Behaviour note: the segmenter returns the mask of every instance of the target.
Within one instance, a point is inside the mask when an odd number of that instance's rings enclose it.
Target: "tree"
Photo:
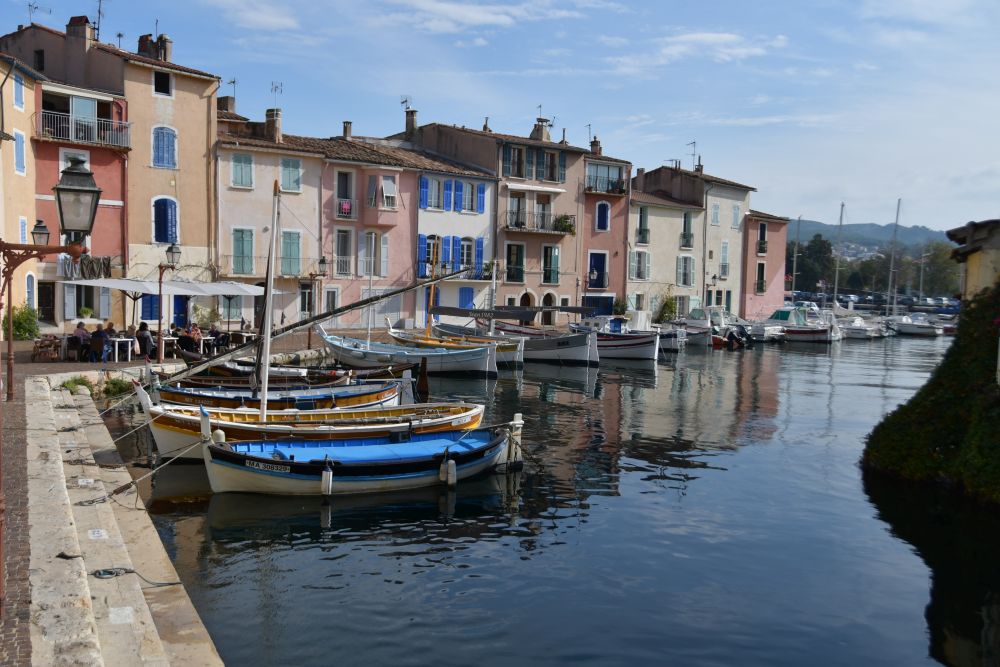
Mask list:
[[[833,284],[835,264],[832,249],[832,244],[817,233],[806,245],[803,252],[804,257],[810,261],[818,275],[814,280],[802,284],[807,285],[814,285],[820,280],[824,280],[830,284]]]

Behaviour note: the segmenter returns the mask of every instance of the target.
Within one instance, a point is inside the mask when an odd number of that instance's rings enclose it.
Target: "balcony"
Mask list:
[[[356,219],[356,200],[337,198],[335,202],[335,217],[338,219]]]
[[[267,262],[267,256],[229,255],[223,255],[220,269],[220,273],[224,276],[266,278]],[[318,258],[291,257],[277,258],[275,262],[276,276],[281,277],[308,277],[318,271]]]
[[[334,256],[332,264],[333,271],[333,275],[339,277],[346,277],[351,276],[354,257],[351,254],[346,256]]]
[[[720,279],[727,279],[729,275],[730,269],[730,264],[726,262],[720,263],[719,276]]]
[[[767,285],[765,280],[759,280],[755,282],[755,294],[762,294],[766,293],[767,289]]]
[[[67,113],[52,111],[42,111],[36,115],[35,128],[37,138],[130,149],[130,123],[95,117],[78,117]]]
[[[649,244],[650,234],[649,228],[641,228],[641,227],[636,230],[636,243],[641,245],[645,245]]]
[[[545,266],[542,271],[542,283],[545,284],[557,285],[559,282],[559,271],[557,267]]]
[[[625,195],[627,191],[627,185],[625,179],[612,178],[600,176],[587,176],[585,184],[586,191],[589,193],[595,193],[619,195]]]
[[[680,235],[680,247],[683,249],[690,249],[694,247],[693,244],[694,235],[690,232],[682,232]]]
[[[756,251],[758,255],[762,255],[767,253],[767,241],[763,239],[759,239],[757,242],[757,249]]]
[[[511,265],[507,265],[505,273],[505,282],[522,283],[524,282],[525,271],[523,266]]]
[[[522,210],[509,210],[504,213],[501,219],[505,221],[506,228],[511,231],[556,234],[575,234],[575,215],[543,213],[533,213]]]
[[[588,289],[607,289],[609,282],[608,272],[604,271],[600,272],[593,270],[587,276],[588,280],[587,285]]]

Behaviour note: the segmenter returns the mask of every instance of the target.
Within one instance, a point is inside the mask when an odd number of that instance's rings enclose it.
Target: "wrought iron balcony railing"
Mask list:
[[[650,234],[649,228],[638,228],[636,231],[636,243],[644,245],[649,244]]]
[[[339,219],[356,219],[356,211],[355,209],[356,201],[352,199],[337,198],[335,204],[335,217]]]
[[[523,266],[509,265],[506,267],[505,278],[505,282],[510,282],[523,283],[525,272]]]
[[[86,144],[105,145],[123,148],[130,148],[130,123],[100,118],[75,116],[67,113],[51,111],[41,111],[36,117],[36,135],[40,138],[54,139]]]
[[[598,176],[586,176],[586,190],[590,192],[596,192],[614,194],[625,194],[626,190],[626,183],[624,179]]]
[[[720,263],[719,278],[728,278],[730,270],[730,263]]]
[[[559,272],[558,268],[550,267],[543,267],[542,274],[542,282],[545,284],[559,284]]]
[[[766,254],[768,245],[766,240],[760,238],[757,242],[757,254]]]
[[[766,293],[767,289],[767,285],[765,280],[758,280],[755,284],[755,292],[758,294],[762,294]]]
[[[521,210],[507,210],[503,216],[507,229],[514,231],[575,234],[575,215],[532,212]]]
[[[680,248],[693,248],[693,241],[694,237],[693,233],[689,232],[682,232],[680,235]]]

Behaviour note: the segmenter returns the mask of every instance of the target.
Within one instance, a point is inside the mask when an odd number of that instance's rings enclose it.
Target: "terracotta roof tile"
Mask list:
[[[246,122],[250,120],[248,118],[238,114],[234,112],[229,111],[217,110],[217,119],[219,120],[235,122]]]
[[[94,47],[122,58],[127,61],[156,68],[167,69],[198,77],[213,79],[220,79],[217,75],[184,66],[171,62],[149,57],[126,51],[104,43],[96,43]]]
[[[748,211],[748,216],[779,222],[783,222],[787,223],[791,221],[788,217],[780,216],[759,211],[752,209]]]
[[[490,131],[477,130],[469,128],[439,123],[432,123],[420,127],[440,127],[508,142],[526,145],[546,147],[556,149],[590,154],[589,149],[574,146],[558,142],[538,140],[523,136],[513,135]]]
[[[631,200],[636,203],[662,206],[674,208],[703,209],[702,205],[695,203],[687,202],[663,196],[632,189]]]
[[[4,60],[12,65],[17,69],[31,77],[37,81],[47,81],[48,79],[45,75],[28,66],[16,57],[5,52],[0,52],[0,60]]]

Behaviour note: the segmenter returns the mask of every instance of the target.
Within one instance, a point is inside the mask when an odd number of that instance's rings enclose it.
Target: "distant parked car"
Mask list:
[[[902,296],[897,298],[897,305],[910,306],[915,305],[916,301],[917,301],[915,297],[909,296]]]
[[[949,299],[946,297],[935,297],[936,305],[941,306],[948,306],[949,304]]]
[[[794,305],[797,307],[801,307],[803,308],[819,310],[819,306],[815,302],[811,301],[796,301]]]
[[[932,297],[924,297],[919,300],[919,306],[928,306],[933,307],[939,305],[936,299]]]

